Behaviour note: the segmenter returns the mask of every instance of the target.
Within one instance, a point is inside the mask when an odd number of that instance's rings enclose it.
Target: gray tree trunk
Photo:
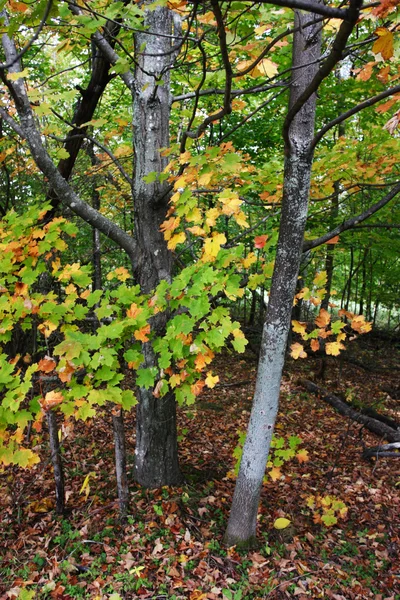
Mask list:
[[[224,540],[227,545],[251,546],[255,541],[258,508],[261,488],[278,408],[280,385],[293,301],[302,251],[304,232],[307,217],[312,157],[309,151],[314,132],[316,97],[314,93],[294,117],[289,130],[289,141],[285,163],[283,200],[277,253],[268,307],[263,332],[256,387],[250,419],[228,525]],[[320,25],[305,26],[316,18],[311,14],[303,14],[296,11],[293,53],[293,74],[291,84],[289,110],[308,86],[318,70],[321,42]]]
[[[167,8],[157,8],[146,13],[146,32],[135,34],[135,54],[136,58],[135,81],[133,88],[133,120],[135,165],[132,189],[135,222],[134,233],[137,251],[137,266],[135,275],[143,293],[150,293],[161,280],[171,281],[172,258],[160,229],[168,208],[169,188],[167,183],[160,183],[157,178],[153,183],[145,183],[144,178],[150,173],[161,174],[167,164],[167,159],[161,155],[160,150],[169,146],[170,92],[170,69],[175,59],[172,35],[174,26],[172,12]],[[170,394],[158,399],[153,396],[153,390],[140,389],[137,411],[137,429],[134,473],[136,481],[147,487],[157,487],[178,484],[181,480],[177,450],[176,405],[174,395]],[[154,318],[151,323],[151,330],[158,335],[163,333],[166,322],[165,314]],[[156,357],[149,342],[144,345],[145,367],[156,366]]]

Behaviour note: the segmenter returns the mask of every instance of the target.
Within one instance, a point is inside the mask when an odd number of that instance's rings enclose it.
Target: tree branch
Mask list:
[[[22,58],[39,36],[46,22],[53,4],[53,0],[48,0],[43,16],[33,36],[23,48],[14,58],[7,62],[0,65],[0,70],[6,70],[13,66],[13,64]],[[5,15],[5,11],[1,11],[0,16]]]
[[[42,141],[40,133],[36,127],[34,116],[26,91],[24,78],[20,77],[14,81],[10,81],[0,72],[1,77],[13,97],[20,120],[20,126],[16,126],[11,118],[4,118],[16,132],[27,140],[33,159],[38,167],[46,177],[59,198],[77,215],[112,240],[127,253],[131,261],[134,270],[136,266],[136,253],[133,238],[118,226],[80,198],[61,175],[48,153]],[[15,73],[20,73],[21,69],[17,51],[14,42],[7,34],[3,34],[2,43],[7,62],[13,62],[10,72]],[[1,115],[6,117],[7,113]]]
[[[315,136],[312,142],[310,150],[312,152],[316,146],[323,137],[330,129],[346,120],[362,110],[369,107],[386,98],[399,92],[400,92],[400,85],[398,85],[366,100],[345,112],[326,124]]]
[[[306,252],[325,243],[336,236],[347,230],[352,229],[362,222],[367,219],[378,211],[391,201],[400,191],[400,183],[392,188],[392,190],[379,201],[362,214],[347,220],[333,230],[320,237],[313,240],[304,242],[302,252]]]
[[[260,0],[259,3],[276,5],[294,9],[298,9],[322,15],[331,18],[335,18],[343,20],[348,20],[350,16],[349,14],[351,9],[344,9],[334,8],[308,0]]]

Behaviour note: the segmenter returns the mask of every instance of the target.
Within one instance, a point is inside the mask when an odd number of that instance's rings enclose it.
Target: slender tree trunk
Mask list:
[[[65,494],[64,475],[59,441],[57,420],[56,413],[52,410],[47,410],[47,419],[49,432],[51,459],[54,473],[56,500],[56,513],[60,515],[64,514],[65,508]]]
[[[112,417],[114,436],[115,454],[116,474],[118,495],[120,511],[120,516],[123,520],[125,518],[129,508],[129,490],[126,466],[126,451],[124,425],[123,410],[121,409],[118,414],[113,414]]]
[[[135,274],[143,293],[148,293],[156,287],[161,280],[171,281],[172,258],[160,229],[166,215],[169,197],[167,184],[157,180],[152,183],[145,183],[144,178],[150,173],[161,174],[167,164],[167,159],[161,155],[160,150],[169,146],[170,90],[170,68],[175,58],[171,36],[173,29],[173,13],[167,8],[157,8],[146,13],[146,32],[135,34],[135,55],[137,60],[133,96],[133,119],[135,166],[132,191],[134,205],[135,227],[134,232],[137,250],[138,267]],[[162,398],[155,398],[152,389],[140,389],[137,416],[136,444],[134,473],[136,481],[147,487],[157,487],[178,484],[181,480],[177,450],[176,405],[174,394],[168,394]],[[145,367],[152,367],[158,364],[150,342],[144,345]],[[157,315],[151,323],[152,331],[159,335],[165,330],[166,315]]]
[[[278,245],[269,301],[263,332],[255,395],[247,434],[225,539],[225,544],[252,545],[255,539],[258,507],[261,488],[278,408],[280,385],[293,301],[298,275],[307,215],[312,159],[309,149],[314,130],[316,96],[312,95],[296,115],[291,123],[285,165],[282,210]],[[320,25],[304,27],[315,18],[311,13],[307,15],[296,11],[293,56],[294,73],[292,79],[290,97],[291,108],[317,72],[321,45]]]

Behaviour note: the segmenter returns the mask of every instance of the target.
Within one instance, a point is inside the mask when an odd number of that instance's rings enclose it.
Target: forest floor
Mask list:
[[[114,476],[112,431],[108,412],[86,424],[80,423],[63,431],[63,457],[65,466],[68,513],[63,519],[54,516],[54,486],[48,458],[48,441],[45,433],[39,450],[43,461],[30,470],[8,467],[0,475],[1,528],[0,533],[0,600],[41,598],[110,600],[141,598],[180,600],[327,598],[335,600],[400,600],[400,462],[394,458],[362,460],[363,445],[374,446],[383,442],[360,425],[341,416],[319,398],[304,391],[299,381],[302,376],[312,380],[318,368],[319,359],[287,362],[281,392],[281,405],[275,432],[281,437],[298,436],[303,440],[299,448],[308,450],[281,466],[282,476],[264,483],[259,518],[259,547],[249,552],[223,548],[222,540],[235,483],[232,473],[236,460],[232,454],[238,443],[238,432],[246,429],[255,382],[256,357],[250,352],[243,356],[226,353],[214,364],[221,383],[201,396],[196,405],[179,409],[180,459],[186,482],[182,487],[145,490],[131,484],[131,512],[125,525],[119,524]],[[374,408],[385,414],[399,419],[399,402],[386,389],[400,390],[400,346],[371,337],[354,343],[348,351],[368,368],[362,368],[339,358],[329,357],[323,388]],[[337,515],[337,523],[327,527],[320,520],[331,506],[332,496],[346,504],[347,514]],[[134,447],[134,415],[126,416],[126,429],[131,472]],[[292,521],[288,529],[276,530],[273,522],[281,516]]]

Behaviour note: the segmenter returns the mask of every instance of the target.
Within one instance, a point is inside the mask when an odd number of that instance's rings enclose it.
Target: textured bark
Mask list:
[[[50,409],[47,413],[47,418],[49,433],[51,457],[53,468],[55,484],[56,502],[56,513],[60,515],[64,514],[65,508],[65,495],[64,476],[60,448],[58,433],[58,429],[56,413]]]
[[[258,507],[262,483],[278,408],[280,384],[294,295],[299,269],[308,205],[312,158],[309,148],[314,132],[316,98],[314,93],[295,115],[288,131],[288,144],[285,165],[283,201],[277,253],[261,347],[255,394],[229,521],[225,537],[225,544],[248,546],[255,540]],[[315,16],[296,13],[295,18],[296,32],[294,36],[293,57],[294,74],[292,78],[289,111],[295,105],[317,73],[321,42],[320,26],[304,27]]]
[[[162,156],[160,150],[169,146],[170,90],[170,69],[175,59],[172,35],[174,25],[172,11],[166,8],[158,8],[147,12],[146,19],[147,32],[135,34],[135,55],[137,59],[133,90],[133,116],[135,165],[132,189],[135,222],[134,233],[137,251],[137,265],[135,275],[143,293],[149,293],[163,280],[171,281],[172,258],[160,229],[168,208],[169,188],[168,183],[145,183],[144,178],[150,173],[161,174],[167,164],[167,158]],[[174,396],[169,394],[163,398],[154,398],[152,390],[140,389],[137,413],[137,430],[134,474],[137,481],[148,488],[175,484],[181,481],[177,452],[176,407]],[[144,345],[145,367],[156,366],[156,359],[150,343]],[[166,318],[164,314],[154,318],[151,324],[152,330],[159,335],[164,331]]]
[[[126,450],[124,426],[123,413],[122,408],[118,414],[113,414],[112,417],[114,437],[116,473],[117,485],[119,504],[121,518],[124,519],[128,511],[129,505],[129,490],[126,466]]]

